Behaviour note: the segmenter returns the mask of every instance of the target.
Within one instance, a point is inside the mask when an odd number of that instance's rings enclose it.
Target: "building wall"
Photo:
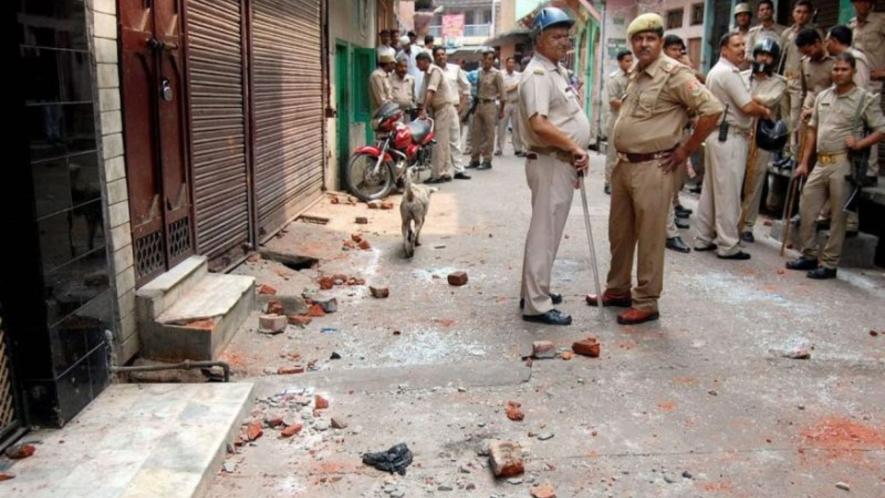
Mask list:
[[[109,243],[117,304],[114,350],[118,362],[124,363],[134,356],[140,347],[135,322],[135,280],[134,257],[129,219],[129,206],[124,153],[118,59],[117,14],[115,0],[88,0],[87,10],[91,19],[95,69],[98,85],[97,107],[99,112],[96,129],[101,138],[99,143],[102,181],[106,202],[106,218],[109,231]]]

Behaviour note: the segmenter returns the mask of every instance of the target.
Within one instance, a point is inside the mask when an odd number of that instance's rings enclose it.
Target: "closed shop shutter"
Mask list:
[[[187,5],[189,90],[191,115],[192,163],[197,249],[199,254],[209,256],[211,270],[222,270],[243,255],[250,238],[249,186],[246,157],[246,119],[243,74],[242,17],[240,0],[189,0]]]
[[[280,229],[285,223],[319,197],[322,187],[324,153],[323,80],[321,34],[321,13],[319,0],[253,0],[251,20],[251,77],[254,144],[254,170],[256,203],[259,238],[265,238]]]

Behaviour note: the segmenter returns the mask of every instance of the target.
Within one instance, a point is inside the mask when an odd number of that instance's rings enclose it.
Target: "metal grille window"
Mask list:
[[[692,5],[691,16],[691,25],[698,25],[703,24],[704,20],[704,3],[699,3]]]
[[[667,29],[681,28],[683,26],[684,8],[677,9],[671,10],[667,12]]]

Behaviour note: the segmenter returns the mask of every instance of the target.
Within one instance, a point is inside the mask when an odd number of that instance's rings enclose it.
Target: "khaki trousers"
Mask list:
[[[800,200],[800,237],[803,257],[810,259],[818,259],[818,249],[816,241],[816,220],[825,202],[830,201],[830,224],[829,237],[820,258],[824,267],[834,269],[838,266],[846,231],[846,215],[842,208],[851,192],[851,187],[845,177],[850,171],[850,164],[846,155],[842,161],[829,165],[816,164],[804,186]]]
[[[514,152],[522,152],[523,148],[519,134],[517,115],[518,101],[504,103],[504,118],[498,121],[497,132],[497,145],[496,150],[502,153],[506,144],[508,122],[512,128],[512,143]]]
[[[432,159],[431,163],[432,169],[432,178],[436,179],[442,176],[451,175],[450,144],[451,121],[454,120],[455,115],[453,106],[447,103],[433,110],[434,129],[437,142],[433,149]]]
[[[472,144],[471,157],[473,161],[477,161],[481,154],[484,161],[491,162],[495,138],[495,129],[497,122],[497,116],[498,108],[496,102],[480,102],[477,105],[473,122],[472,135]]]
[[[538,155],[537,159],[527,159],[525,168],[528,185],[531,191],[532,213],[531,220],[526,240],[522,275],[521,296],[525,301],[524,314],[529,315],[536,315],[545,313],[554,307],[550,298],[550,284],[552,269],[572,203],[577,175],[573,166],[552,156]]]
[[[754,178],[744,180],[744,185],[749,188],[743,192],[743,197],[741,217],[744,223],[739,231],[752,231],[758,216],[761,204],[761,196],[763,189],[764,182],[767,177],[767,168],[773,154],[772,152],[757,148],[756,157],[756,166]],[[748,170],[747,174],[751,174]]]
[[[618,161],[616,149],[614,145],[613,129],[617,116],[612,116],[607,124],[607,145],[606,152],[605,175],[605,184],[610,185],[613,170]]]
[[[802,100],[801,81],[797,79],[787,79],[787,91],[785,97],[781,102],[781,111],[780,115],[786,118],[786,123],[790,133],[790,150],[795,158],[797,157],[799,141],[800,141],[799,129]]]
[[[461,173],[465,171],[462,155],[461,146],[461,128],[459,115],[453,107],[452,118],[450,121],[449,128],[449,171],[454,170],[455,173]]]
[[[736,131],[732,131],[725,142],[719,142],[716,132],[706,139],[705,146],[705,162],[706,168],[697,216],[697,224],[696,247],[708,245],[715,242],[718,246],[717,253],[721,256],[730,256],[740,251],[738,223],[741,212],[741,191],[745,173],[748,150],[748,140],[746,136]]]
[[[672,207],[674,174],[665,172],[659,167],[661,160],[633,163],[619,160],[612,173],[609,230],[611,254],[611,263],[606,286],[607,292],[617,295],[625,295],[631,292],[631,282],[634,254],[637,250],[637,286],[632,290],[633,308],[657,311],[657,303],[663,287],[664,256],[667,214]]]

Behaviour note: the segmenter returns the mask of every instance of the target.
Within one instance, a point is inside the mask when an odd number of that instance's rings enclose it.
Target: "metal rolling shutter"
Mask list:
[[[322,193],[324,139],[322,54],[321,41],[321,13],[319,0],[253,0],[251,20],[251,75],[253,115],[255,190],[259,238],[264,238],[275,232]]]
[[[243,74],[242,17],[240,0],[189,0],[187,14],[189,51],[188,56],[192,144],[192,163],[197,245],[198,253],[209,257],[212,270],[222,269],[244,254],[244,248],[250,239],[248,180],[246,158],[246,124]]]

